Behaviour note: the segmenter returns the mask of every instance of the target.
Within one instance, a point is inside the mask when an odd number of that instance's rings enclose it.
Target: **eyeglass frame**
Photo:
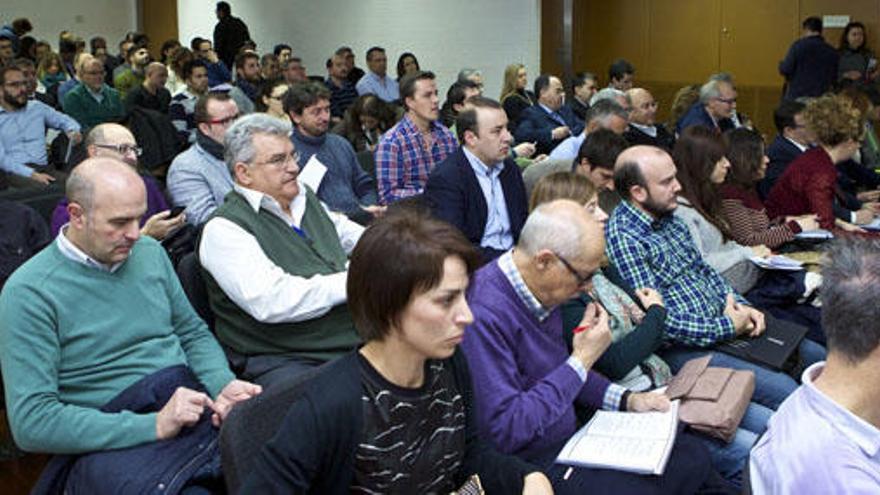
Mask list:
[[[107,149],[115,151],[121,155],[125,155],[130,151],[134,153],[136,157],[140,157],[143,153],[143,148],[135,145],[127,144],[113,144],[95,143],[91,144],[99,148]]]
[[[233,115],[222,119],[215,119],[204,121],[210,125],[226,125],[230,124],[239,118],[241,116],[240,112]]]
[[[572,264],[568,261],[562,255],[557,252],[553,251],[553,253],[559,260],[563,265],[575,278],[578,283],[578,287],[583,287],[591,281],[595,275],[595,273],[591,273],[586,276],[584,276],[574,268]]]
[[[298,165],[300,162],[300,154],[295,151],[293,153],[289,153],[284,156],[283,160],[279,160],[275,159],[269,161],[263,162],[252,162],[251,165],[268,165],[272,166],[276,168],[281,168],[292,160]]]

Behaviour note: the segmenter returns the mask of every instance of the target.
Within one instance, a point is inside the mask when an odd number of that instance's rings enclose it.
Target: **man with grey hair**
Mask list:
[[[488,440],[501,452],[515,455],[543,467],[551,479],[571,487],[565,493],[581,492],[590,481],[602,484],[636,484],[635,493],[655,492],[641,476],[620,472],[600,481],[590,469],[578,468],[562,477],[568,467],[553,465],[554,456],[577,429],[575,404],[589,408],[638,412],[667,409],[670,401],[661,394],[630,392],[590,369],[611,342],[608,315],[599,304],[588,305],[571,341],[570,352],[563,336],[560,305],[581,291],[590,289],[592,276],[599,268],[604,252],[602,225],[578,203],[566,199],[541,205],[527,218],[516,247],[476,272],[471,283],[468,300],[474,319],[462,344],[473,380],[477,424],[482,437]],[[660,481],[669,493],[691,492],[704,481],[695,474],[703,469],[692,463],[691,479],[667,471]],[[708,457],[697,454],[695,462],[705,467]]]
[[[477,85],[482,93],[483,89],[483,76],[481,71],[477,69],[473,68],[462,68],[456,77],[458,82],[470,81]]]
[[[602,100],[610,100],[618,103],[626,112],[630,111],[631,102],[627,92],[611,87],[607,87],[600,90],[593,95],[589,101],[591,106]]]
[[[235,182],[224,203],[205,225],[199,247],[199,258],[203,268],[211,306],[216,316],[215,331],[238,375],[269,387],[312,367],[319,365],[355,348],[358,341],[346,303],[347,258],[364,229],[342,214],[329,211],[318,199],[315,192],[299,181],[299,158],[290,137],[290,124],[265,114],[252,114],[237,121],[226,132],[226,163]]]
[[[13,274],[0,296],[0,358],[5,383],[10,424],[15,441],[23,450],[64,455],[52,459],[39,485],[73,493],[140,493],[154,491],[158,485],[176,494],[195,480],[220,482],[216,427],[235,404],[261,392],[261,387],[235,379],[219,345],[188,302],[164,249],[156,240],[140,235],[139,222],[146,208],[144,183],[131,166],[114,158],[89,158],[74,169],[67,182],[70,222],[52,243]]]
[[[730,81],[721,79],[710,79],[700,88],[699,99],[679,120],[676,124],[676,132],[679,136],[682,131],[688,127],[696,125],[702,126],[719,133],[732,127],[730,119],[736,107],[737,93],[735,88]]]
[[[876,453],[880,437],[880,327],[880,307],[877,303],[880,292],[880,241],[845,237],[832,245],[824,262],[822,294],[823,306],[822,325],[827,336],[828,355],[826,361],[814,364],[803,372],[801,385],[780,407],[769,423],[768,429],[752,450],[750,464],[752,492],[770,494],[839,493],[844,483],[847,493],[880,493],[880,466]]]
[[[602,98],[592,103],[587,113],[583,132],[575,136],[571,136],[558,145],[550,154],[549,158],[555,160],[572,160],[576,157],[581,146],[589,133],[599,129],[607,129],[621,135],[626,131],[627,127],[629,114],[627,108],[619,104],[619,100],[615,98]],[[612,89],[608,91],[618,91]],[[606,88],[601,91],[609,90]]]
[[[674,135],[667,130],[665,126],[656,122],[657,102],[649,91],[643,88],[632,88],[626,92],[632,106],[629,117],[629,126],[624,136],[631,145],[647,145],[656,146],[671,152],[675,140]]]

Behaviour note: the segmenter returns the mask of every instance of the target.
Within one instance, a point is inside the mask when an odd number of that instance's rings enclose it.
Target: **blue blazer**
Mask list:
[[[781,135],[777,135],[773,142],[767,148],[766,153],[769,159],[769,163],[764,177],[757,185],[758,192],[761,198],[765,199],[776,182],[782,175],[790,163],[802,153],[799,148]]]
[[[488,218],[488,210],[487,203],[475,174],[461,147],[432,170],[425,187],[423,198],[434,216],[457,227],[471,243],[480,249],[485,263],[501,254],[501,252],[480,246]],[[520,170],[514,161],[508,158],[504,163],[504,168],[499,176],[504,195],[514,243],[517,241],[528,214],[527,196]]]
[[[553,140],[552,135],[553,129],[563,125],[556,120],[540,105],[536,104],[523,111],[515,131],[514,136],[517,142],[536,142],[537,154],[549,154],[563,139]],[[557,112],[571,131],[571,135],[577,135],[583,131],[584,125],[578,122],[577,118],[569,106],[563,106]]]

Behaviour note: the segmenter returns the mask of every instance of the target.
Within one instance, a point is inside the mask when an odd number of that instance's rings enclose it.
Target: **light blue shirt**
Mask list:
[[[367,71],[356,84],[356,89],[359,96],[367,94],[374,94],[386,102],[392,102],[399,99],[399,89],[398,82],[387,76],[380,78],[377,74]]]
[[[33,170],[28,164],[45,166],[47,162],[46,129],[51,128],[65,132],[80,131],[80,126],[72,117],[57,111],[41,102],[29,99],[24,109],[9,112],[0,107],[0,170],[26,177],[32,176]]]
[[[825,363],[820,361],[805,370],[802,377],[803,384],[784,401],[768,423],[768,429],[751,451],[750,472],[753,493],[776,495],[791,494],[847,494],[880,493],[880,430],[832,400],[815,386],[814,382],[822,373]]]
[[[226,163],[222,160],[217,159],[197,144],[193,144],[190,148],[176,157],[170,165],[166,181],[168,191],[174,206],[185,206],[187,222],[195,226],[203,224],[213,212],[222,204],[225,197],[233,188],[233,181]]]
[[[563,141],[552,150],[548,158],[555,160],[574,160],[577,156],[581,146],[585,140],[585,133],[581,133],[577,135],[569,137]]]
[[[490,167],[485,164],[465,147],[461,147],[475,174],[487,204],[487,220],[480,246],[500,250],[507,250],[513,246],[513,238],[504,193],[499,176],[506,164],[502,161]]]

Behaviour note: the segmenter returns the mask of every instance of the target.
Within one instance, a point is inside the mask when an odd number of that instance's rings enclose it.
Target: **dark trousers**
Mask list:
[[[286,354],[272,355],[257,355],[247,356],[223,346],[232,369],[239,378],[261,385],[265,390],[287,381],[304,372],[324,364],[324,361]]]

